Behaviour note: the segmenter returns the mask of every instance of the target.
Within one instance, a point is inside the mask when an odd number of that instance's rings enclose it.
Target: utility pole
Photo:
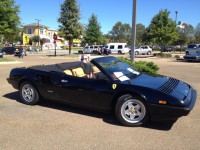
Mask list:
[[[136,20],[137,6],[137,0],[133,0],[133,4],[132,17],[132,37],[131,52],[131,62],[134,62],[135,54],[135,50],[136,36]]]
[[[175,22],[177,25],[177,17],[178,11],[175,11],[176,16],[175,18]]]
[[[34,19],[37,21],[38,29],[38,46],[40,46],[40,42],[39,29],[39,22],[42,21],[38,19]]]

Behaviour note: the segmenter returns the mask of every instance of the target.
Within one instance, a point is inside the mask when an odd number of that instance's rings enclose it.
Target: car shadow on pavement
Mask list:
[[[41,100],[38,105],[42,107],[45,107],[55,109],[72,113],[81,114],[79,115],[84,115],[101,119],[106,123],[117,126],[122,126],[117,120],[114,116],[113,113],[106,113],[98,112],[91,110],[80,108],[65,104],[58,103],[47,100]],[[149,121],[149,122],[142,126],[143,128],[147,128],[151,129],[167,131],[170,130],[175,122],[171,122],[163,123]],[[22,103],[20,100],[19,92],[17,91],[15,92],[14,92],[3,95],[3,97],[5,97],[11,100],[14,100],[20,103]]]

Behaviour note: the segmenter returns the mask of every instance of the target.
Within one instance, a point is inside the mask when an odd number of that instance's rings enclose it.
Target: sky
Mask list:
[[[87,25],[88,21],[92,14],[96,15],[99,22],[101,26],[101,31],[105,34],[112,30],[112,28],[119,20],[123,23],[128,23],[132,26],[132,18],[133,0],[77,0],[77,2],[80,6],[80,10],[81,16],[80,22],[85,25]],[[187,24],[192,24],[195,28],[199,22],[200,24],[200,10],[199,8],[200,0],[137,0],[137,8],[136,23],[141,23],[147,27],[148,27],[153,17],[161,10],[167,9],[170,13],[169,17],[175,20],[176,16],[175,10],[177,13],[177,22],[181,21]],[[20,15],[22,25],[30,24],[38,22],[34,19],[39,19],[41,24],[48,26],[51,29],[59,29],[59,24],[57,21],[60,15],[60,5],[65,1],[63,0],[15,0],[16,5],[20,5],[20,10],[19,17]]]

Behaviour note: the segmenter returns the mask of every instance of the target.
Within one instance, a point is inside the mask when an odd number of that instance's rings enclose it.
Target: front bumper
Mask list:
[[[149,105],[149,110],[151,118],[151,120],[156,121],[164,121],[177,120],[179,117],[188,115],[189,113],[193,108],[195,104],[197,96],[197,94],[196,90],[192,89],[190,90],[192,90],[192,94],[191,99],[187,106],[182,108],[183,107],[177,107],[161,105],[153,104],[149,104],[148,107]]]
[[[199,57],[195,56],[197,57],[191,57],[186,55],[185,57],[184,55],[184,60],[193,61],[200,61],[200,57],[198,56]]]
[[[19,89],[18,84],[19,83],[15,80],[11,80],[10,78],[7,78],[7,82],[13,86],[13,88],[18,89]]]

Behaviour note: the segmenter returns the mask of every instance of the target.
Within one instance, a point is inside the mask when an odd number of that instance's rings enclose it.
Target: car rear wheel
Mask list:
[[[187,50],[186,55],[189,55],[189,52]]]
[[[150,55],[152,53],[149,51],[148,50],[147,55]]]
[[[122,51],[120,50],[119,49],[118,54],[122,54]]]
[[[35,105],[39,100],[39,95],[37,91],[33,85],[29,82],[25,82],[21,84],[20,89],[20,96],[23,103],[30,105]]]
[[[120,97],[119,98],[116,105],[115,110],[116,116],[120,123],[126,126],[130,126],[134,127],[143,125],[148,119],[148,111],[146,105],[143,101],[143,100],[137,97],[134,97],[129,94],[127,94]]]

